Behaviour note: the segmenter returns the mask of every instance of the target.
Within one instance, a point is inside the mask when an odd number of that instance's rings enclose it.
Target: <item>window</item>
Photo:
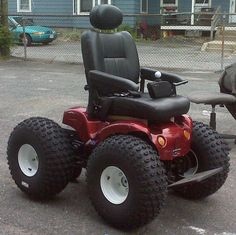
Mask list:
[[[140,12],[143,13],[148,13],[148,0],[141,0],[140,3]]]
[[[161,6],[178,6],[178,0],[161,0]]]
[[[211,0],[194,0],[194,4],[195,2],[194,7],[194,12],[200,12],[202,8],[207,7],[211,7]]]
[[[195,4],[204,5],[209,5],[209,0],[195,0]]]
[[[78,0],[73,0],[73,13],[75,16],[78,12]]]
[[[31,12],[31,0],[17,0],[17,11],[20,12]]]
[[[89,14],[89,13],[91,10],[95,5],[95,0],[73,0],[73,13],[74,15],[79,14]],[[111,4],[111,0],[98,0],[98,5],[103,4]]]
[[[95,5],[95,0],[74,0],[73,3],[73,13],[76,14],[88,14]]]
[[[111,4],[111,0],[98,0],[98,5],[103,4]]]
[[[80,0],[80,12],[86,12],[84,13],[89,12],[90,12],[93,7],[93,0]]]

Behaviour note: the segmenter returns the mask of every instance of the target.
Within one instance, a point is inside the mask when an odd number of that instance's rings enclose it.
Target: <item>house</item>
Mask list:
[[[196,22],[201,23],[200,13],[206,11],[214,12],[218,9],[221,9],[221,12],[232,13],[236,13],[236,0],[50,0],[52,1],[44,0],[8,0],[9,8],[9,15],[29,15],[35,19],[38,22],[43,25],[58,27],[86,28],[90,27],[88,14],[92,7],[98,4],[112,4],[120,8],[125,15],[124,19],[124,23],[134,27],[141,21],[146,21],[148,25],[162,25],[170,28],[172,26],[184,27],[196,25]],[[231,23],[236,23],[236,15],[228,17],[228,21]],[[169,14],[169,16],[161,16],[156,14]],[[184,12],[188,14],[179,15],[181,12]],[[147,14],[155,14],[155,15],[146,16]]]
[[[161,5],[160,12],[165,14],[162,19],[161,25],[162,30],[183,30],[206,31],[211,32],[211,38],[213,38],[213,35],[216,30],[218,25],[222,24],[224,19],[226,24],[236,23],[236,0],[161,0],[160,7]]]
[[[140,1],[134,0],[49,0],[8,0],[9,15],[20,15],[29,16],[39,23],[43,25],[58,27],[83,28],[81,29],[90,27],[89,20],[89,13],[93,6],[100,4],[112,4],[119,7],[124,13],[129,14],[137,14],[140,10]],[[124,22],[134,28],[136,24],[136,17],[134,16],[132,17],[126,17]]]

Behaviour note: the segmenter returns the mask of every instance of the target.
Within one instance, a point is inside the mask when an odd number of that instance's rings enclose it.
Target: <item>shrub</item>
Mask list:
[[[120,26],[119,26],[117,30],[119,32],[123,31],[127,31],[131,34],[134,39],[138,38],[137,37],[137,33],[136,30],[130,27],[129,25],[124,24]]]
[[[9,56],[10,54],[10,47],[12,46],[13,42],[12,34],[11,33],[7,28],[0,26],[0,56]]]

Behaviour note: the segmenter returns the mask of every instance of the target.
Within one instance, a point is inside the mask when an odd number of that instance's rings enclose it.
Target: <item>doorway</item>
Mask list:
[[[193,14],[200,13],[202,10],[202,8],[210,8],[211,6],[211,0],[192,0],[192,12],[191,21],[191,25],[194,25],[195,20],[196,16]]]

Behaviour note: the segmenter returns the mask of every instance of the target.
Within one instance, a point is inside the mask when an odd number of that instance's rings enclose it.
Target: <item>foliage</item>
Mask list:
[[[12,35],[9,31],[8,28],[7,28],[0,26],[0,56],[2,55],[6,56],[7,54],[9,57],[10,53],[10,48],[13,44],[13,39]]]
[[[61,31],[60,33],[59,31],[59,36],[60,40],[64,41],[73,42],[80,41],[81,36],[81,32],[79,31]]]
[[[137,31],[129,26],[130,25],[123,24],[122,25],[118,27],[117,31],[119,32],[123,31],[127,31],[131,34],[134,39],[137,39]]]

